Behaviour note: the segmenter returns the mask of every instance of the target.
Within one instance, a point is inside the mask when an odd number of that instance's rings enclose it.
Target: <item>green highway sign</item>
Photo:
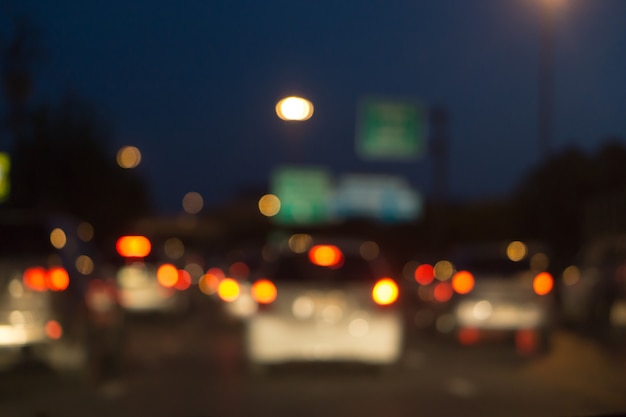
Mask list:
[[[427,112],[425,108],[415,102],[404,100],[382,99],[368,99],[361,102],[357,119],[356,150],[361,158],[369,160],[414,160],[422,156],[425,152],[427,137]]]
[[[326,222],[330,216],[329,204],[332,188],[331,174],[325,168],[313,167],[284,166],[274,170],[271,181],[271,192],[279,198],[281,203],[280,211],[273,219],[280,223],[289,224],[312,224]]]

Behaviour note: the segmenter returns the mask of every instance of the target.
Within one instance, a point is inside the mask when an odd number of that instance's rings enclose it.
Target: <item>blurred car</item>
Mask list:
[[[399,287],[390,276],[388,267],[374,242],[316,238],[303,234],[292,236],[289,241],[265,253],[267,260],[260,268],[261,273],[250,287],[251,294],[259,305],[259,310],[246,321],[246,352],[251,365],[262,366],[305,361],[341,361],[390,366],[398,360],[402,352],[404,329],[402,315],[397,305]]]
[[[0,356],[6,366],[26,358],[44,361],[54,369],[82,374],[91,378],[98,378],[115,369],[121,357],[123,342],[123,312],[118,303],[118,295],[112,272],[89,243],[90,238],[80,231],[87,224],[65,217],[12,211],[0,213]]]
[[[187,291],[191,285],[191,278],[190,273],[176,266],[159,251],[153,251],[153,244],[147,237],[139,235],[120,236],[116,244],[117,253],[123,257],[123,264],[117,269],[117,280],[120,290],[120,303],[128,313],[140,313],[144,314],[155,313],[170,315],[180,315],[185,313],[189,310],[191,301]]]
[[[581,250],[579,265],[571,265],[564,269],[561,277],[560,286],[561,303],[565,320],[570,324],[574,324],[603,337],[623,336],[626,331],[626,235],[613,235],[597,239],[589,243]]]
[[[459,246],[453,249],[449,260],[441,260],[433,265],[423,264],[416,267],[414,273],[416,282],[418,283],[416,325],[423,327],[432,325],[439,333],[456,335],[462,344],[472,344],[485,340],[507,339],[512,336],[520,353],[542,352],[548,349],[551,331],[555,323],[557,310],[554,294],[554,279],[548,271],[549,261],[547,250],[539,244],[528,244],[518,241],[505,243],[484,243]]]

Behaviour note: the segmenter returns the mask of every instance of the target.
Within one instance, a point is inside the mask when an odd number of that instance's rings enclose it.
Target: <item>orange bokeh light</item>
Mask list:
[[[266,279],[262,279],[255,282],[251,289],[251,293],[254,300],[261,304],[270,304],[276,299],[277,295],[277,290],[275,285],[270,281]]]
[[[467,294],[473,289],[475,281],[473,276],[470,272],[466,271],[460,271],[455,273],[452,279],[452,286],[455,292],[459,294]]]
[[[533,290],[539,295],[545,295],[549,293],[552,289],[554,284],[552,276],[547,272],[541,272],[534,277],[533,284]]]
[[[329,267],[338,266],[342,263],[343,259],[343,255],[340,249],[335,246],[331,245],[316,245],[309,250],[308,255],[311,262],[316,265],[321,266]]]
[[[69,285],[70,278],[68,272],[64,268],[60,267],[53,267],[48,271],[47,278],[48,284],[48,288],[54,291],[62,291],[66,289]]]
[[[119,254],[124,257],[136,257],[140,258],[145,257],[151,252],[151,243],[149,239],[144,236],[123,236],[117,240],[116,249]]]
[[[44,291],[47,289],[46,278],[46,272],[44,268],[40,267],[33,267],[26,269],[23,275],[23,282],[29,289],[37,291]]]
[[[172,288],[177,284],[178,280],[178,276],[179,274],[177,269],[174,265],[170,264],[163,264],[158,268],[156,273],[158,282],[164,287],[168,288]]]

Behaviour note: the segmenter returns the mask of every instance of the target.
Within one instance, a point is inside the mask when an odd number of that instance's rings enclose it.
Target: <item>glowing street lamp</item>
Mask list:
[[[312,117],[314,109],[313,104],[308,100],[301,97],[292,96],[281,99],[276,105],[276,113],[281,120],[292,121],[304,121],[309,119]]]

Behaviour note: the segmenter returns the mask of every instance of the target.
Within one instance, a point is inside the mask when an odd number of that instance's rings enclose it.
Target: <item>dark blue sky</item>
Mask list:
[[[42,29],[49,58],[38,69],[37,100],[53,99],[69,89],[96,103],[116,131],[111,151],[124,144],[138,145],[144,155],[139,171],[148,181],[159,210],[178,211],[184,193],[199,191],[209,203],[224,201],[246,185],[265,185],[273,167],[289,159],[330,167],[336,172],[386,172],[404,174],[422,193],[431,193],[430,157],[411,163],[360,162],[353,149],[357,101],[365,95],[413,97],[427,104],[445,105],[450,113],[450,196],[458,198],[478,198],[508,194],[539,159],[537,140],[537,91],[540,0],[490,0],[292,1],[192,0],[80,1],[13,0],[3,7],[1,23],[6,30],[11,16],[26,13]],[[606,136],[626,136],[626,0],[564,0],[556,25],[556,107],[554,149],[574,144],[593,150]],[[315,103],[315,116],[305,124],[288,127],[274,115],[274,105],[284,94],[303,94]],[[287,145],[296,141],[291,153],[284,151]]]

